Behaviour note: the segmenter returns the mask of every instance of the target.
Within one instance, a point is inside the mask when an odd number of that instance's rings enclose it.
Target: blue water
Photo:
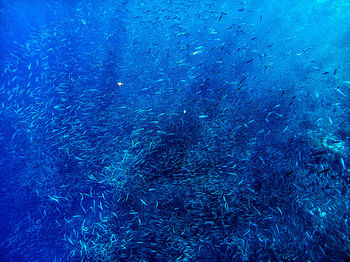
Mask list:
[[[199,1],[171,0],[149,1],[61,1],[16,1],[2,0],[0,8],[0,261],[310,261],[349,261],[350,257],[350,99],[350,4],[349,0],[237,1]]]

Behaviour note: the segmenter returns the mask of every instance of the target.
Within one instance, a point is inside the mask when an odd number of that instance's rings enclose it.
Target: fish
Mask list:
[[[339,87],[338,88],[337,86],[336,91],[342,95],[342,96],[346,97],[346,95],[341,91]]]
[[[142,199],[139,200],[146,206],[148,206],[148,204]]]
[[[344,171],[345,170],[346,170],[345,162],[343,158],[341,156],[340,161]]]
[[[291,171],[284,175],[284,177],[288,177],[289,176],[293,173],[294,173],[294,170],[291,170]]]
[[[318,175],[322,174],[323,173],[329,172],[331,169],[327,168],[328,169],[325,169],[319,172]]]
[[[238,84],[239,85],[241,85],[247,78],[248,77],[243,77],[243,80],[242,78]]]

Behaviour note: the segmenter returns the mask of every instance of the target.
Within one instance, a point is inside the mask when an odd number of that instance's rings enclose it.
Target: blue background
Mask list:
[[[350,256],[349,192],[350,80],[350,2],[345,0],[192,1],[172,0],[148,1],[3,1],[0,7],[0,261],[346,261]]]

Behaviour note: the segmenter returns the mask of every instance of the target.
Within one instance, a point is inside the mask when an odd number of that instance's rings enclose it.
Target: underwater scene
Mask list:
[[[350,0],[196,0],[0,0],[0,262],[38,262],[88,261],[152,262],[310,261],[350,261]]]

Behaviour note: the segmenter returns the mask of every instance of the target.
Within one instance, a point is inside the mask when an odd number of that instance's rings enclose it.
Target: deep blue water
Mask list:
[[[235,1],[168,0],[152,1],[44,1],[2,0],[0,8],[0,261],[295,261],[349,261],[350,255],[350,5],[349,0]]]

